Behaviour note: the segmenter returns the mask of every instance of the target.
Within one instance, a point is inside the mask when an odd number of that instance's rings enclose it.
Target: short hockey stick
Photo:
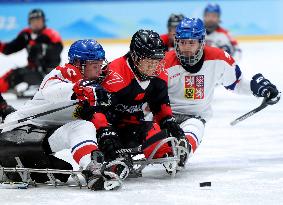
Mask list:
[[[261,104],[261,105],[245,114],[236,119],[229,124],[232,126],[233,126],[246,119],[252,116],[258,112],[262,110],[268,106],[268,105],[272,105],[277,103],[280,99],[280,95],[277,95],[279,96],[275,98],[277,99],[272,100],[268,100],[268,99],[266,96],[263,100]]]
[[[0,130],[5,128],[6,127],[7,127],[17,124],[30,120],[40,117],[50,114],[55,112],[60,111],[73,106],[79,103],[80,102],[74,102],[74,103],[61,107],[53,109],[40,113],[30,116],[14,121],[9,122],[1,124],[0,125]]]
[[[6,123],[0,124],[0,130],[4,129],[6,127],[13,126],[11,125],[17,124],[30,120],[40,117],[56,112],[66,109],[80,103],[80,102],[75,101],[77,102],[74,102],[68,105],[53,109],[40,113],[30,116],[14,121],[13,121]],[[84,86],[88,86],[91,85],[95,83],[95,81],[91,81]]]

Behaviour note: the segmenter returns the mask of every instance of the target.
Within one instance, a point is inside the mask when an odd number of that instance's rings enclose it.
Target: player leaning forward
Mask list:
[[[164,71],[164,67],[165,47],[158,33],[151,30],[146,30],[140,29],[132,37],[130,45],[130,51],[125,55],[109,63],[109,73],[103,81],[101,85],[110,93],[112,102],[111,111],[107,116],[109,121],[112,125],[111,130],[112,135],[106,135],[110,141],[118,137],[120,142],[124,148],[129,148],[142,145],[142,151],[146,159],[150,160],[152,158],[162,162],[169,161],[171,157],[175,155],[174,150],[175,146],[170,143],[162,143],[170,136],[178,140],[177,144],[181,146],[176,146],[178,157],[178,166],[168,163],[163,164],[167,172],[171,174],[183,165],[182,161],[186,151],[184,148],[185,144],[184,132],[176,122],[173,116],[169,101],[167,82],[167,75]],[[148,103],[149,107],[153,114],[154,121],[145,121],[143,110],[142,108],[145,103]]]
[[[205,46],[205,28],[203,23],[200,19],[190,18],[184,18],[176,28],[175,45],[175,49],[166,53],[165,59],[166,68],[168,72],[168,92],[172,109],[177,121],[183,129],[191,147],[191,155],[201,142],[204,132],[205,122],[212,116],[211,102],[213,97],[215,85],[221,83],[226,89],[236,93],[250,95],[252,94],[258,97],[267,97],[269,103],[276,103],[279,99],[279,93],[276,86],[259,74],[254,75],[251,80],[247,80],[243,79],[241,70],[230,55],[221,49]]]
[[[7,123],[49,110],[72,104],[79,101],[81,106],[74,105],[66,109],[4,128],[1,137],[3,152],[0,152],[1,159],[5,155],[9,156],[9,152],[16,149],[7,147],[3,151],[5,143],[10,144],[4,141],[12,135],[17,142],[17,137],[23,137],[22,142],[14,146],[19,146],[17,150],[22,150],[22,153],[18,153],[23,159],[23,165],[27,164],[36,168],[45,168],[43,167],[37,167],[41,163],[32,162],[40,153],[35,152],[42,146],[43,151],[48,154],[57,152],[64,149],[70,149],[74,160],[84,169],[84,173],[89,188],[96,190],[105,188],[104,183],[106,180],[109,185],[109,180],[113,181],[111,188],[119,187],[120,183],[114,183],[115,179],[120,182],[120,176],[114,174],[114,179],[105,175],[105,170],[101,169],[102,163],[102,154],[98,149],[99,143],[103,143],[103,138],[96,134],[100,127],[107,126],[106,122],[101,122],[99,117],[101,110],[92,108],[102,107],[102,104],[108,104],[102,101],[107,98],[104,94],[103,89],[97,84],[103,74],[102,66],[105,61],[105,53],[101,45],[93,40],[79,40],[72,44],[68,53],[69,63],[62,66],[58,66],[45,77],[33,99],[27,102],[23,108],[11,114],[6,118],[5,123]],[[34,134],[36,142],[41,134],[38,134],[47,130],[47,133],[42,142],[39,142],[38,146],[35,150],[27,144],[36,143],[32,141]],[[127,170],[127,166],[123,162],[115,160],[114,165],[119,164],[121,170]],[[95,83],[90,86],[85,85],[90,80]],[[55,166],[58,169],[62,168],[60,164],[59,168]],[[97,137],[99,142],[97,145]]]

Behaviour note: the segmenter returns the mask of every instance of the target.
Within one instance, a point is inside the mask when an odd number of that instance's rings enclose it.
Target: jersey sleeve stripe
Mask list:
[[[226,89],[230,90],[234,90],[236,86],[240,81],[240,78],[242,73],[238,65],[236,65],[235,72],[236,77],[236,81],[230,85],[228,86],[224,86]]]
[[[53,76],[55,77],[50,77],[49,80],[48,78],[44,84],[40,89],[43,89],[46,85],[47,82],[51,80],[60,80],[60,81],[68,83],[68,82],[62,79],[57,76]]]
[[[97,145],[97,143],[95,141],[91,140],[87,140],[83,141],[79,143],[74,146],[73,147],[71,150],[72,154],[75,150],[76,149],[79,147],[82,147],[82,144],[84,147],[84,144],[93,144]]]

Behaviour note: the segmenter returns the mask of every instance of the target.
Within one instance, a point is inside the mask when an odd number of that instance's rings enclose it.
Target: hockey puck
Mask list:
[[[211,186],[211,182],[201,182],[200,185],[200,187],[210,187]]]

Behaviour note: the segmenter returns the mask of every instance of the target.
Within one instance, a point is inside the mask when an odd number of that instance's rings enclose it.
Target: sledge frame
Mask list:
[[[24,183],[35,187],[37,184],[30,176],[31,173],[40,173],[47,174],[49,180],[47,184],[56,187],[62,185],[55,177],[54,174],[63,174],[70,175],[74,181],[76,185],[68,185],[71,187],[77,187],[81,188],[86,186],[81,183],[78,175],[82,175],[82,168],[76,171],[74,170],[48,169],[50,168],[39,169],[35,168],[25,168],[22,163],[19,157],[14,157],[17,162],[17,167],[2,167],[0,163],[0,183],[7,183],[8,177],[7,179],[6,173],[11,172],[15,172],[19,174],[21,178],[22,182],[15,182],[18,183]],[[177,164],[179,161],[177,141],[175,137],[169,137],[160,141],[148,158],[148,159],[144,158],[135,160],[134,159],[132,164],[137,166],[137,168],[133,168],[133,173],[136,174],[136,177],[142,177],[142,171],[146,166],[150,165],[168,163],[173,163]],[[165,158],[154,159],[154,156],[157,152],[160,147],[166,143],[171,143],[172,151],[173,155]],[[135,155],[142,154],[141,151],[137,153],[130,153]],[[174,178],[176,172],[170,175]]]

